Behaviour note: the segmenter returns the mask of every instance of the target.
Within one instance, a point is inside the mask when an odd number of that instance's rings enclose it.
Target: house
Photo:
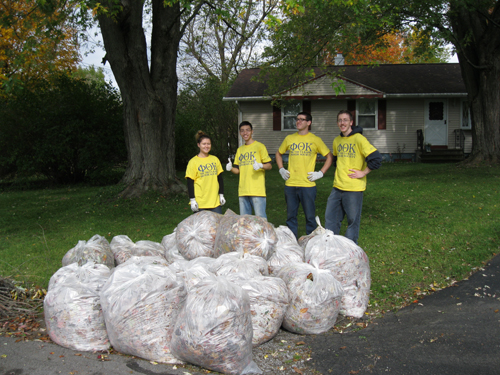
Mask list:
[[[274,154],[285,137],[295,130],[295,115],[301,111],[310,112],[313,118],[311,131],[322,138],[331,149],[333,140],[340,132],[336,124],[336,114],[343,109],[347,109],[353,113],[355,119],[354,123],[363,127],[363,134],[381,153],[386,161],[397,159],[423,160],[426,155],[425,149],[435,152],[442,150],[457,150],[461,156],[471,152],[472,144],[471,128],[466,89],[462,79],[459,64],[451,63],[436,64],[402,64],[371,66],[332,66],[326,71],[316,70],[316,76],[295,87],[288,88],[280,93],[285,100],[279,108],[271,105],[271,98],[266,91],[268,87],[267,83],[255,80],[261,69],[246,69],[239,74],[224,100],[237,102],[239,111],[239,121],[250,121],[254,127],[254,138],[266,145],[270,154]],[[334,85],[343,84],[343,89],[337,96]],[[339,78],[332,78],[331,72],[340,72]]]

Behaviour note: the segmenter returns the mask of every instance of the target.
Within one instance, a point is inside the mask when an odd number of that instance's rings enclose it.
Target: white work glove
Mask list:
[[[279,169],[279,172],[282,177],[284,180],[288,180],[290,176],[290,172],[284,168],[283,167]]]
[[[263,164],[262,163],[258,163],[254,155],[253,157],[254,161],[253,166],[254,170],[256,171],[263,168]]]
[[[229,173],[232,169],[232,163],[230,158],[228,158],[228,162],[229,161],[226,165],[226,169]]]
[[[219,194],[220,204],[223,205],[227,202],[226,201],[223,194]]]
[[[308,177],[309,181],[313,182],[323,177],[323,172],[321,171],[317,171],[319,172],[308,172]]]
[[[197,203],[195,198],[191,198],[190,200],[191,210],[194,212],[198,212],[199,210],[198,203]]]

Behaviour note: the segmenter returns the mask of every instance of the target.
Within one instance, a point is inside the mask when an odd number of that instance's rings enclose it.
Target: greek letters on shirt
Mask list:
[[[200,173],[200,177],[204,177],[213,175],[217,175],[217,166],[215,162],[212,163],[202,164],[198,166],[198,172]]]
[[[239,162],[239,166],[252,165],[254,162],[254,156],[258,153],[255,151],[250,151],[252,152],[242,153],[241,153],[239,158],[238,161]]]
[[[313,143],[303,142],[299,142],[301,143],[294,143],[290,144],[289,148],[290,152],[294,155],[298,155],[309,156],[313,153],[312,152],[311,146],[314,144]]]
[[[351,158],[356,158],[356,144],[352,144],[342,143],[337,146],[337,155],[338,157]]]

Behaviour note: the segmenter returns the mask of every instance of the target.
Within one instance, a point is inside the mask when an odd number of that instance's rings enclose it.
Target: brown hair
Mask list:
[[[207,139],[209,139],[212,143],[212,141],[211,137],[207,135],[207,134],[200,130],[196,133],[195,137],[197,144],[200,144],[201,141],[206,138]]]

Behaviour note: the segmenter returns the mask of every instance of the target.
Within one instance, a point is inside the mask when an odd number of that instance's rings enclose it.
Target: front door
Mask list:
[[[425,144],[430,144],[433,146],[447,146],[448,144],[447,108],[447,100],[435,99],[437,100],[426,100],[425,105],[424,141]]]

